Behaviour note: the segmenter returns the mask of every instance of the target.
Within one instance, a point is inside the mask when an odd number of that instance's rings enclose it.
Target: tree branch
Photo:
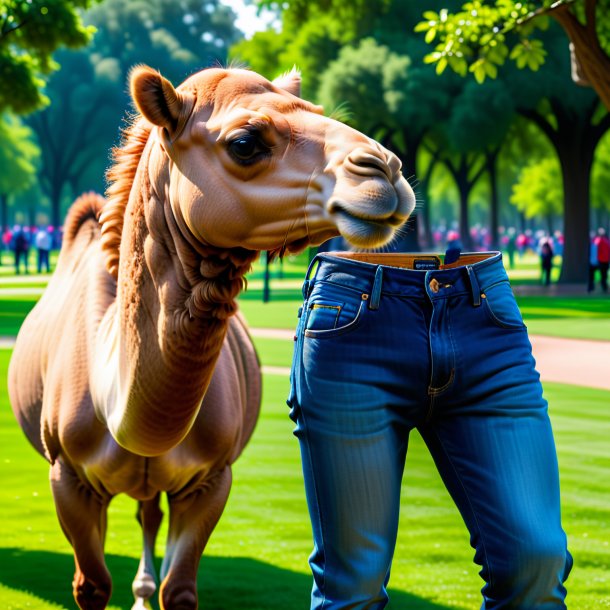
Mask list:
[[[548,121],[536,111],[524,108],[517,108],[518,114],[531,121],[539,127],[556,148],[559,144],[557,134]]]
[[[585,26],[588,32],[597,37],[596,30],[596,8],[597,0],[586,0],[585,5],[585,16],[586,22]]]
[[[18,30],[28,23],[29,20],[25,19],[27,20],[25,20],[19,24],[7,30],[4,29],[4,25],[3,23],[2,29],[0,33],[0,40],[7,37],[9,35],[13,32]]]
[[[469,179],[467,179],[469,184],[470,188],[473,188],[474,186],[481,177],[487,168],[486,160],[483,154],[482,161],[480,166],[473,176]],[[474,160],[469,164],[471,167],[474,166],[477,154]]]
[[[571,5],[579,1],[580,0],[559,0],[546,7],[541,7],[533,11],[527,15],[505,26],[499,33],[504,34],[524,25],[534,19],[543,15],[551,15],[558,11],[562,11],[566,9]]]

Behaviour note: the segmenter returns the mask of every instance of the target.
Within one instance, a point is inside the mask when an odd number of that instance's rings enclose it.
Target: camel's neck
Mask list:
[[[121,243],[116,309],[101,329],[104,358],[107,367],[114,371],[113,380],[104,393],[103,415],[115,439],[130,451],[145,455],[158,455],[168,450],[184,438],[193,423],[210,380],[225,337],[229,318],[236,308],[235,298],[242,288],[244,275],[257,254],[246,250],[222,251],[195,243],[173,214],[165,198],[169,170],[157,165],[154,180],[149,177],[147,160],[143,156],[126,211]],[[150,155],[150,144],[143,155]]]

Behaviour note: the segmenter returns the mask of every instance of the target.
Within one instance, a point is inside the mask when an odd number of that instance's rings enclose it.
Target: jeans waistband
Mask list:
[[[441,299],[466,293],[472,295],[473,305],[480,305],[481,293],[493,285],[503,281],[508,281],[508,276],[502,262],[501,252],[492,252],[462,253],[458,260],[448,265],[443,265],[441,255],[412,253],[399,255],[392,253],[366,254],[335,252],[317,254],[309,266],[303,288],[303,295],[307,298],[314,283],[322,281],[342,285],[369,294],[369,307],[375,310],[382,295],[394,295],[415,298]],[[425,268],[411,268],[418,265]],[[436,265],[440,268],[429,268]]]

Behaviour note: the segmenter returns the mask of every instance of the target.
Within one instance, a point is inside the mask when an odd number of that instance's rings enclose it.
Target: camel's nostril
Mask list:
[[[388,163],[375,152],[359,149],[357,149],[349,154],[346,160],[346,165],[348,170],[357,175],[366,176],[375,176],[384,177],[392,181],[393,172]]]

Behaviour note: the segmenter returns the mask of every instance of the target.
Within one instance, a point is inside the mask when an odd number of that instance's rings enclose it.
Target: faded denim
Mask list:
[[[401,485],[409,435],[414,427],[420,432],[469,531],[475,562],[481,566],[483,610],[557,610],[566,608],[564,582],[573,564],[561,525],[558,469],[553,435],[527,333],[499,253],[487,253],[453,268],[418,270],[345,259],[332,254],[318,255],[315,275],[309,272],[303,288],[305,298],[298,323],[288,402],[300,444],[306,492],[315,544],[310,560],[314,580],[311,609],[384,609],[388,600],[386,589],[397,534]]]

